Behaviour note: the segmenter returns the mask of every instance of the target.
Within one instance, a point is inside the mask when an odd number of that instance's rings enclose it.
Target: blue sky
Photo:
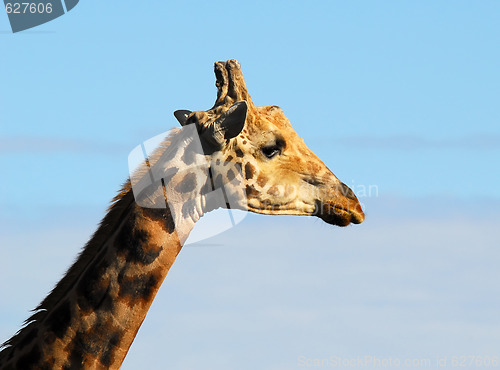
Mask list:
[[[499,289],[498,210],[500,203],[500,98],[499,2],[495,1],[384,1],[380,2],[288,1],[233,3],[218,1],[92,3],[82,0],[70,13],[34,29],[12,35],[6,14],[0,12],[0,38],[2,81],[0,92],[0,260],[2,303],[0,307],[0,340],[7,339],[55,283],[93,231],[113,195],[128,175],[127,155],[136,145],[176,125],[172,112],[178,109],[208,109],[215,100],[213,61],[235,58],[240,61],[251,96],[257,105],[280,104],[300,136],[339,178],[359,192],[373,185],[378,191],[362,198],[368,216],[364,224],[343,229],[332,228],[318,220],[290,217],[249,216],[237,227],[197,246],[186,247],[167,279],[123,367],[132,369],[147,361],[149,368],[164,368],[164,360],[176,369],[233,368],[238,359],[244,362],[239,368],[287,369],[298,367],[297,356],[321,358],[332,356],[432,357],[481,354],[485,356],[500,355]],[[255,234],[258,229],[258,241],[233,245],[241,233]],[[167,334],[172,327],[175,339]]]

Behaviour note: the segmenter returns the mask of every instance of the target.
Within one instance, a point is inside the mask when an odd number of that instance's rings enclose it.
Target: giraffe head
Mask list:
[[[207,111],[177,111],[173,113],[183,126],[194,123],[198,130],[205,155],[210,156],[215,176],[221,175],[231,180],[233,171],[224,170],[224,163],[231,163],[242,172],[241,186],[245,189],[246,198],[245,207],[250,211],[263,214],[311,215],[319,217],[327,223],[340,226],[363,222],[364,216],[361,206],[352,190],[339,180],[327,167],[305,144],[295,131],[281,109],[275,105],[258,107],[253,104],[245,84],[239,63],[235,60],[215,63],[216,85],[218,89],[217,99],[213,108]]]

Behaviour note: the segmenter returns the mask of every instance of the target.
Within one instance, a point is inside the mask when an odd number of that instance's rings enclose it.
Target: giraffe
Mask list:
[[[178,129],[170,134],[123,186],[114,199],[100,225],[71,267],[16,334],[4,343],[0,356],[0,369],[36,369],[119,368],[125,357],[157,292],[195,223],[204,214],[218,207],[234,207],[257,213],[276,215],[280,214],[317,216],[329,224],[341,226],[363,223],[364,213],[354,193],[333,174],[296,133],[280,108],[274,105],[259,107],[254,105],[247,90],[239,63],[235,60],[215,63],[217,98],[213,107],[206,111],[179,110],[173,113],[182,127],[193,127],[191,137]],[[226,183],[223,202],[211,202],[207,194]],[[193,144],[195,135],[199,138],[200,147]],[[200,163],[206,163],[205,171],[200,169]]]

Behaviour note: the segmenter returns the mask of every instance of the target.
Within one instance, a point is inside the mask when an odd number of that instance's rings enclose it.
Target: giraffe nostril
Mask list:
[[[315,186],[320,186],[324,183],[319,180],[314,178],[308,178],[306,177],[302,180],[309,184]]]
[[[357,202],[357,199],[354,193],[348,186],[341,182],[339,187],[340,187],[341,194],[348,198],[352,200],[356,200]]]

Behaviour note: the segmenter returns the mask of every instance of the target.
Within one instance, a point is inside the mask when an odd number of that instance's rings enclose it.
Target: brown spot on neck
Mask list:
[[[148,265],[154,262],[162,250],[162,247],[154,244],[150,242],[150,236],[149,232],[141,228],[135,228],[130,224],[133,224],[135,220],[129,220],[129,223],[119,233],[116,240],[116,246],[118,255],[124,256],[127,262],[138,263],[144,265]]]
[[[175,190],[180,193],[189,193],[195,190],[196,188],[197,183],[196,178],[196,174],[194,173],[188,173],[182,180],[179,184],[176,185]]]

